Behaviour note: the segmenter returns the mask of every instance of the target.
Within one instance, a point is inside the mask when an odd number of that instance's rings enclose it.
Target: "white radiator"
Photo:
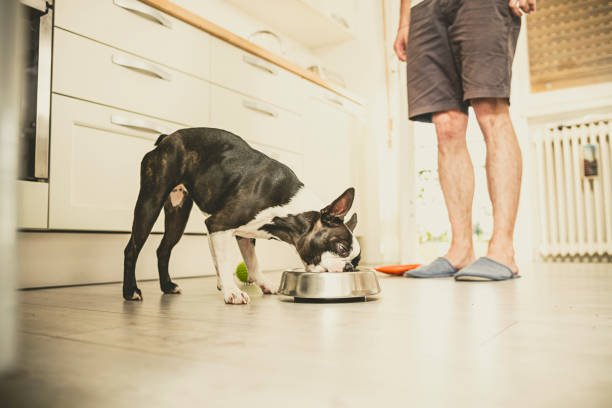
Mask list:
[[[612,118],[594,120],[586,120],[575,123],[544,127],[536,137],[535,146],[537,160],[539,215],[541,238],[540,254],[548,258],[600,257],[610,257],[612,253],[612,174],[611,165],[612,147],[611,142]],[[597,176],[588,177],[590,167],[585,171],[583,159],[585,158],[585,144],[587,150],[586,155],[590,157],[590,152],[594,152],[597,165]]]

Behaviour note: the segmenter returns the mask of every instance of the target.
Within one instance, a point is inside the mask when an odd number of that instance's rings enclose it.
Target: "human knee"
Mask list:
[[[508,120],[509,118],[508,101],[504,98],[479,98],[471,101],[471,104],[474,110],[478,123],[485,132],[486,137],[486,130],[492,129],[499,124]]]
[[[439,146],[444,147],[460,142],[464,142],[465,140],[467,124],[467,116],[462,112],[456,111],[439,112],[433,116],[433,121],[436,127],[436,132]]]

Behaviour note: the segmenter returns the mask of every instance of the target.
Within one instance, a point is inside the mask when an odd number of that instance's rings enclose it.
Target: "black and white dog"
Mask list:
[[[136,283],[135,266],[138,255],[163,207],[165,215],[165,229],[163,238],[157,251],[160,285],[163,293],[180,293],[180,288],[170,280],[168,267],[171,250],[176,245],[183,233],[194,202],[205,215],[210,247],[217,274],[217,287],[223,291],[225,302],[232,304],[246,304],[251,300],[235,283],[233,275],[235,268],[228,249],[236,240],[247,267],[250,280],[257,284],[265,294],[275,294],[277,287],[269,282],[259,269],[255,251],[255,238],[281,240],[294,246],[308,271],[352,271],[358,264],[360,257],[360,247],[353,234],[357,221],[356,214],[345,224],[344,219],[354,200],[354,189],[350,188],[325,208],[308,191],[290,168],[252,148],[241,138],[224,130],[209,128],[182,129],[170,135],[161,135],[155,143],[156,148],[144,156],[141,165],[141,185],[135,208],[131,237],[125,249],[123,295],[126,300],[142,300],[142,294]]]

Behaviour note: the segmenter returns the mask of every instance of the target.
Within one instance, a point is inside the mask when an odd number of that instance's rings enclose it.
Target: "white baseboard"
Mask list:
[[[19,273],[18,278],[18,288],[28,288],[113,282],[121,282],[123,278],[123,252],[130,235],[125,233],[86,233],[64,232],[20,232],[18,236]],[[211,276],[215,274],[206,235],[185,235],[173,250],[170,262],[170,275],[174,277]],[[259,240],[256,245],[258,256],[262,270],[269,270],[289,268],[300,266],[300,262],[293,248],[283,243]],[[136,279],[158,279],[156,249],[162,239],[162,234],[151,234],[139,256],[136,269]],[[236,263],[240,262],[240,255],[236,245],[235,253]]]

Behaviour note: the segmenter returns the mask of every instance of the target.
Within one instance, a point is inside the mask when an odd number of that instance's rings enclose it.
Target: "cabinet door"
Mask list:
[[[210,36],[203,31],[143,3],[137,0],[55,0],[55,26],[139,56],[191,74],[206,80],[209,76],[210,54]]]
[[[208,82],[121,51],[69,32],[56,28],[54,32],[53,73],[53,92],[162,119],[195,126],[204,126],[208,123],[209,115],[210,90]]]
[[[234,133],[248,141],[300,154],[302,150],[302,139],[303,129],[302,118],[295,113],[275,107],[238,93],[215,85],[211,85],[211,98],[214,102],[211,106],[211,126],[220,128]]]
[[[279,107],[296,112],[300,112],[299,93],[301,80],[295,75],[269,62],[218,39],[211,39],[210,80],[214,83]]]
[[[305,169],[304,182],[325,202],[330,202],[337,197],[349,187],[355,187],[354,167],[360,165],[354,157],[355,143],[354,119],[352,115],[334,106],[330,102],[313,99],[309,105],[306,121],[308,125],[305,138],[308,142],[304,144],[304,157]]]
[[[140,164],[143,156],[154,148],[154,143],[161,130],[171,132],[183,126],[62,96],[54,95],[52,101],[51,149],[50,156],[49,225],[51,229],[105,231],[131,231],[133,211],[139,190]],[[204,232],[202,215],[194,208],[187,227],[187,232]],[[163,231],[163,212],[153,231]]]

